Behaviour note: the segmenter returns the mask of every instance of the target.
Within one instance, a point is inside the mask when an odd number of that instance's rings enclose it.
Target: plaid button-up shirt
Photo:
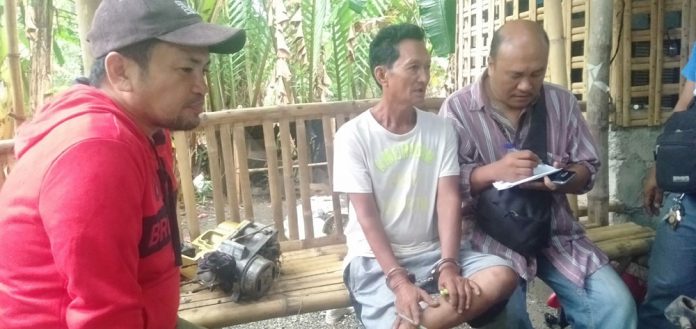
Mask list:
[[[459,143],[458,155],[461,169],[461,191],[464,204],[464,220],[470,224],[471,242],[474,249],[499,256],[512,261],[515,270],[523,279],[530,280],[536,275],[536,259],[524,257],[498,242],[475,226],[472,206],[476,201],[470,190],[470,175],[475,168],[501,159],[507,151],[504,146],[508,141],[509,136],[517,136],[523,141],[529,132],[530,120],[524,113],[519,124],[519,134],[506,118],[492,108],[483,88],[483,83],[487,77],[485,72],[475,83],[459,90],[445,100],[439,114],[451,120],[457,132]],[[562,164],[576,163],[586,166],[591,174],[591,179],[585,188],[585,192],[592,188],[597,170],[600,164],[593,139],[579,108],[578,102],[570,92],[556,85],[544,83],[544,89],[547,112],[547,149],[550,161],[556,161]],[[567,278],[578,286],[583,286],[585,278],[608,262],[608,257],[586,237],[584,229],[573,216],[565,195],[561,193],[553,193],[550,246],[542,251],[552,264]],[[506,129],[504,134],[500,128]]]

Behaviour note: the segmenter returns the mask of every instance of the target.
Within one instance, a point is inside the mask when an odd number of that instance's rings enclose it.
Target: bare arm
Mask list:
[[[400,267],[380,218],[379,213],[373,193],[350,193],[349,198],[356,212],[358,221],[373,252],[378,263],[386,275],[390,274],[390,270]],[[428,303],[432,306],[436,306],[439,304],[432,299],[428,293],[411,283],[405,271],[392,272],[391,278],[388,282],[388,287],[395,293],[395,306],[398,313],[414,321],[416,326],[420,323],[421,313],[420,307],[418,303],[422,300]]]
[[[458,259],[460,246],[461,234],[461,200],[459,192],[459,176],[447,176],[439,178],[437,190],[437,198],[438,230],[442,253],[442,258],[453,258]]]
[[[681,92],[677,103],[674,108],[674,112],[684,111],[686,110],[694,97],[694,90],[696,86],[696,82],[687,80]]]
[[[494,182],[500,180],[511,182],[532,176],[534,166],[535,168],[539,162],[538,157],[532,151],[526,150],[507,153],[502,159],[476,168],[472,171],[470,179],[471,193],[475,195],[487,188]]]
[[[459,192],[459,176],[448,176],[439,178],[438,182],[437,197],[438,231],[441,244],[442,259],[452,258],[458,261],[461,239],[461,200]],[[460,276],[460,267],[451,261],[440,265],[438,283],[439,287],[446,289],[448,293],[445,297],[452,307],[456,309],[459,314],[470,308],[473,299],[473,295],[481,295],[480,287],[474,282]]]
[[[398,260],[395,256],[385,230],[379,216],[377,205],[373,193],[350,193],[349,198],[356,212],[358,221],[373,252],[378,262],[385,273],[391,269],[399,266]]]

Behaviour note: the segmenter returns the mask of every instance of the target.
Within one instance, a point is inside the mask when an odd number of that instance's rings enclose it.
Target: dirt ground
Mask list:
[[[352,312],[344,316],[333,324],[326,324],[325,319],[325,312],[314,312],[256,322],[228,327],[226,329],[298,329],[331,328],[338,329],[361,328]],[[527,306],[530,318],[535,328],[539,329],[550,328],[545,324],[544,313],[555,314],[555,310],[546,305],[546,300],[552,291],[540,280],[535,280],[529,287],[527,298]],[[215,227],[216,223],[214,210],[211,199],[201,199],[197,204],[198,219],[201,224],[201,232]],[[270,224],[272,220],[271,206],[267,197],[256,194],[254,198],[254,204],[253,209],[255,220],[261,223]],[[185,236],[189,235],[186,228],[185,212],[181,204],[179,213]],[[459,329],[471,328],[463,324]]]

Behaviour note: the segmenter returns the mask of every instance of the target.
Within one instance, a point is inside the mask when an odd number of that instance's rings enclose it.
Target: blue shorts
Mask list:
[[[395,297],[392,291],[386,285],[384,272],[375,258],[367,257],[355,257],[347,266],[344,273],[344,281],[350,293],[361,321],[367,329],[378,328],[391,328],[396,318],[396,312],[394,302]],[[495,266],[507,266],[512,268],[512,264],[507,260],[497,256],[473,251],[468,243],[462,243],[459,259],[462,269],[463,276],[468,277],[481,270]],[[439,249],[438,249],[399,259],[400,265],[415,275],[417,280],[426,278],[433,265],[442,257]],[[438,294],[438,289],[435,283],[423,287],[429,294]]]

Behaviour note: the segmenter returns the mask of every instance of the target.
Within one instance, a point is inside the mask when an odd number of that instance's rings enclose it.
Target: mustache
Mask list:
[[[203,107],[205,104],[205,98],[203,97],[199,97],[201,98],[197,98],[186,103],[186,107],[195,107],[193,108],[199,107]]]

